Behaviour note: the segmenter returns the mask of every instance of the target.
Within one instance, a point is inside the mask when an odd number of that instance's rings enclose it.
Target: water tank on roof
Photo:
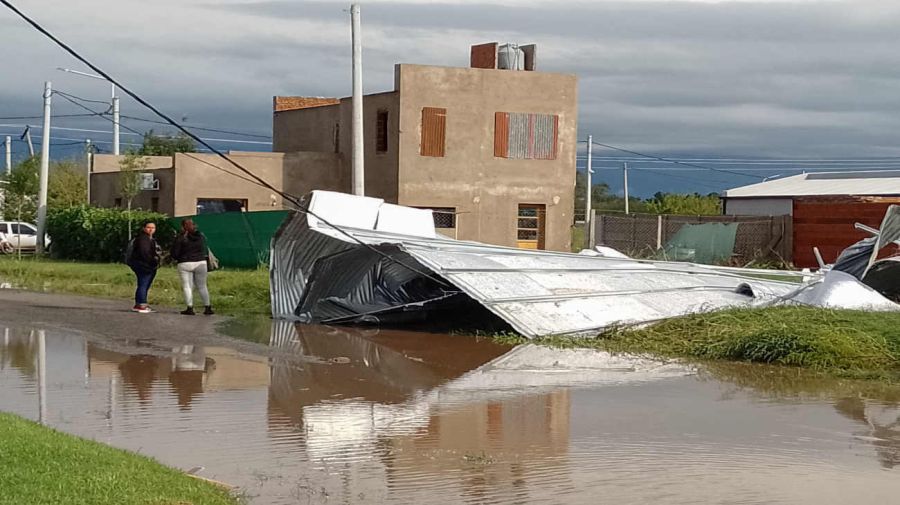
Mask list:
[[[498,62],[497,69],[514,70],[525,70],[525,52],[516,44],[504,44],[498,47]]]

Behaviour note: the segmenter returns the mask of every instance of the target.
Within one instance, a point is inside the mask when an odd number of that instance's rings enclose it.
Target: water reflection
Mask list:
[[[894,390],[848,381],[831,381],[768,367],[712,367],[697,377],[684,378],[684,367],[599,355],[590,351],[553,350],[532,346],[511,347],[470,338],[417,333],[275,324],[270,330],[268,355],[244,354],[226,346],[183,345],[173,348],[145,342],[137,354],[118,352],[112,342],[86,343],[82,337],[51,332],[46,337],[46,380],[40,380],[40,348],[37,331],[17,329],[4,330],[0,356],[0,409],[38,418],[37,395],[46,399],[49,425],[144,453],[181,468],[204,466],[206,476],[242,486],[257,503],[339,502],[346,503],[397,502],[496,503],[577,503],[597,501],[599,494],[621,502],[691,502],[697,495],[689,482],[695,482],[709,495],[749,502],[825,502],[830,495],[810,484],[809,499],[790,499],[794,479],[816,474],[822,482],[841,482],[864,498],[876,499],[895,482],[869,470],[866,461],[890,471],[900,463],[900,415]],[[765,485],[724,483],[750,473],[772,480]],[[721,479],[703,485],[712,466]],[[851,482],[865,482],[868,487],[859,491]]]

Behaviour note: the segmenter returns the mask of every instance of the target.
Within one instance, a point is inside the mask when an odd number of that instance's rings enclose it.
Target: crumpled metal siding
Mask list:
[[[569,334],[590,334],[611,325],[649,322],[699,311],[735,306],[749,306],[789,294],[798,284],[766,280],[697,265],[596,257],[577,254],[522,250],[443,238],[422,238],[369,230],[342,228],[365,245],[394,244],[425,267],[453,284],[527,337]],[[315,259],[349,248],[361,247],[333,229],[316,225],[311,230],[303,216],[294,214],[287,220],[273,247],[273,316],[293,318]]]
[[[285,220],[282,226],[272,239],[270,263],[270,298],[273,317],[283,319],[295,319],[294,312],[300,303],[313,263],[319,258],[352,248],[352,244],[334,239],[326,235],[310,232],[305,214],[293,212]]]

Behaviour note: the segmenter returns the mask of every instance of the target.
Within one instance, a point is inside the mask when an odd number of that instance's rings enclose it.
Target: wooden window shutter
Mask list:
[[[420,152],[421,156],[445,157],[446,129],[446,108],[424,107],[422,111],[421,137]]]
[[[509,114],[504,112],[496,112],[495,114],[494,157],[509,158]]]

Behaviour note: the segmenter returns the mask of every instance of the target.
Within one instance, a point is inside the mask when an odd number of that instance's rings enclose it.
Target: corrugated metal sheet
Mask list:
[[[446,130],[446,108],[424,107],[422,111],[421,140],[421,155],[426,156],[441,157],[445,156]]]
[[[803,174],[750,185],[727,190],[722,193],[722,197],[731,198],[791,196],[866,195],[900,195],[900,171],[885,171],[871,172],[856,171],[852,172],[820,172]]]
[[[362,229],[343,228],[356,241],[370,245],[391,244],[408,253],[422,267],[448,281],[528,337],[556,334],[587,334],[612,325],[647,322],[699,311],[735,306],[746,306],[790,293],[798,284],[759,279],[745,273],[698,265],[597,257],[585,255],[516,249],[448,239],[420,237]],[[295,214],[290,219],[274,243],[272,290],[287,289],[287,294],[273,294],[273,316],[292,317],[316,258],[350,247],[360,247],[339,232]],[[343,208],[343,212],[355,212],[360,209]]]
[[[531,147],[530,142],[531,138],[530,121],[530,115],[522,113],[509,113],[508,158],[515,159],[524,159],[528,158]]]
[[[558,137],[558,115],[497,112],[495,116],[495,127],[494,150],[495,156],[516,159],[543,159],[547,160],[556,158]]]

